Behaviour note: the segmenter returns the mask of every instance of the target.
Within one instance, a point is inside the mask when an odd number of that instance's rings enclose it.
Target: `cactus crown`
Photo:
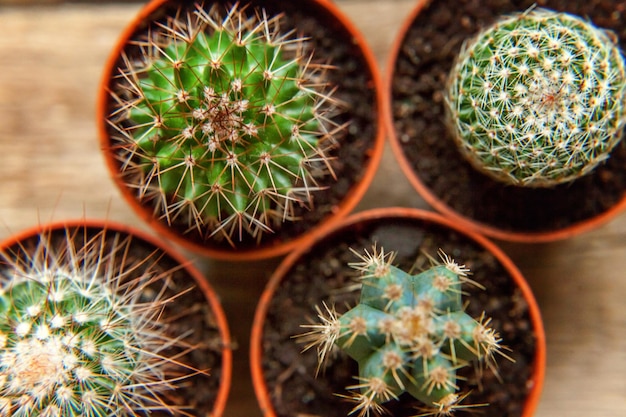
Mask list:
[[[0,273],[0,415],[53,417],[73,416],[137,415],[155,410],[185,413],[180,406],[169,405],[162,394],[177,387],[186,375],[203,371],[192,370],[181,363],[181,357],[167,353],[174,346],[183,351],[194,349],[185,344],[183,336],[173,339],[167,335],[167,324],[160,320],[164,305],[173,300],[163,296],[171,272],[159,271],[154,259],[131,261],[127,258],[132,242],[131,238],[117,235],[106,236],[114,245],[108,251],[104,231],[84,241],[74,242],[74,234],[67,228],[61,240],[53,242],[49,235],[41,235],[34,251],[4,253]]]
[[[500,351],[500,339],[496,331],[489,327],[490,320],[483,316],[476,320],[465,313],[462,298],[462,284],[467,283],[477,284],[467,277],[468,270],[441,253],[442,263],[416,275],[412,275],[392,265],[395,254],[375,249],[360,256],[361,261],[352,265],[361,272],[361,292],[358,304],[343,314],[338,314],[334,308],[324,304],[323,308],[317,307],[320,324],[302,325],[311,330],[297,337],[306,344],[305,349],[317,347],[319,366],[323,366],[331,350],[336,346],[359,363],[358,384],[345,387],[353,393],[345,396],[356,403],[352,412],[362,417],[384,412],[383,403],[395,399],[405,392],[422,402],[425,406],[426,415],[449,416],[457,409],[472,406],[459,404],[467,394],[460,394],[457,382],[457,370],[474,362],[486,361],[493,367],[494,354]]]
[[[536,9],[504,18],[481,32],[464,46],[450,75],[447,95],[449,124],[460,149],[479,170],[499,180],[516,185],[536,187],[547,187],[573,180],[588,173],[609,156],[609,152],[621,139],[626,116],[625,97],[626,74],[624,61],[617,45],[610,34],[575,16],[544,9]]]
[[[329,153],[343,129],[331,120],[339,102],[333,98],[325,75],[330,66],[315,62],[306,40],[280,31],[281,15],[269,18],[263,8],[248,14],[247,9],[236,4],[224,12],[218,3],[207,9],[200,3],[191,11],[183,11],[152,28],[145,41],[137,42],[141,54],[123,56],[118,78],[119,84],[111,94],[117,104],[108,120],[113,129],[113,147],[119,150],[120,169],[128,186],[137,190],[139,200],[153,205],[157,217],[188,232],[195,231],[204,241],[212,238],[227,239],[233,246],[246,235],[260,240],[262,235],[287,220],[295,220],[294,206],[311,207],[313,192],[321,190],[320,179],[332,174]]]

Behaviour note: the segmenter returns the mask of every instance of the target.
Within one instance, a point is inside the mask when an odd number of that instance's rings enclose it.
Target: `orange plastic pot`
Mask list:
[[[158,233],[187,249],[213,258],[232,261],[265,259],[283,255],[302,245],[311,238],[349,214],[360,201],[371,183],[382,157],[386,132],[383,119],[382,79],[374,56],[364,37],[351,21],[333,2],[326,0],[302,0],[289,7],[299,7],[306,16],[317,16],[324,26],[331,27],[340,35],[332,42],[342,42],[348,45],[346,49],[365,64],[358,70],[367,75],[367,89],[372,95],[372,105],[376,110],[370,121],[372,140],[366,149],[349,149],[362,156],[364,163],[360,165],[361,171],[359,179],[347,192],[339,203],[333,205],[318,223],[302,226],[303,232],[284,238],[274,238],[269,234],[260,245],[241,248],[230,248],[227,243],[217,244],[188,239],[185,235],[170,226],[164,221],[155,218],[152,208],[144,206],[135,192],[125,184],[120,175],[120,163],[116,158],[114,146],[111,142],[111,129],[107,121],[112,102],[110,94],[112,84],[121,54],[131,40],[154,20],[160,18],[178,4],[194,4],[192,0],[152,0],[141,10],[124,30],[111,52],[106,62],[97,97],[96,121],[99,133],[100,144],[109,173],[124,198],[134,211]],[[242,7],[249,3],[262,6],[266,4],[281,5],[276,0],[246,0],[238,2]],[[216,3],[229,3],[224,0],[205,1],[205,5]],[[274,235],[279,235],[280,230],[276,230]]]
[[[264,344],[270,342],[264,341],[264,328],[272,300],[287,278],[295,269],[298,263],[310,256],[316,249],[331,246],[337,242],[342,243],[346,237],[353,240],[354,236],[361,237],[365,231],[370,234],[373,229],[379,237],[385,235],[382,231],[389,225],[396,223],[396,229],[387,232],[388,235],[397,234],[397,229],[410,224],[417,224],[416,228],[424,230],[432,227],[444,230],[449,230],[457,236],[461,236],[494,257],[506,272],[528,305],[528,314],[535,342],[532,358],[530,376],[526,383],[529,388],[524,401],[522,417],[531,417],[539,402],[545,376],[546,358],[546,342],[544,328],[538,304],[527,282],[518,269],[506,254],[488,239],[472,231],[465,230],[457,223],[437,213],[416,209],[392,207],[373,209],[357,213],[350,216],[330,230],[323,236],[319,236],[306,247],[301,247],[285,258],[271,277],[259,301],[255,314],[252,328],[250,354],[252,380],[259,405],[264,417],[276,417],[275,406],[266,381],[266,373],[264,369]],[[376,242],[388,251],[398,249],[386,247],[380,242]],[[323,372],[317,378],[323,378]],[[293,304],[298,304],[294,299]]]
[[[12,255],[8,248],[21,248],[24,242],[42,236],[46,236],[52,233],[67,230],[101,231],[129,236],[140,245],[151,248],[161,253],[160,258],[168,258],[193,279],[196,288],[200,290],[209,306],[220,338],[219,343],[221,360],[218,389],[212,406],[211,417],[221,417],[225,409],[231,385],[232,373],[232,347],[227,319],[217,295],[206,279],[194,265],[175,250],[152,236],[138,229],[116,222],[90,219],[76,219],[42,224],[12,235],[0,243],[0,254],[7,256]]]
[[[392,151],[401,169],[413,187],[418,193],[431,207],[465,228],[473,230],[492,238],[510,242],[533,243],[548,242],[567,239],[598,228],[626,210],[626,192],[621,196],[615,204],[605,211],[591,217],[555,229],[538,231],[509,230],[474,218],[453,208],[450,204],[440,198],[426,183],[415,170],[411,161],[404,150],[400,138],[401,133],[396,130],[392,106],[392,98],[394,80],[398,58],[402,50],[405,39],[417,17],[428,7],[434,7],[438,0],[418,0],[411,12],[405,19],[392,45],[386,66],[386,75],[384,81],[385,122]],[[469,189],[463,191],[471,194],[473,190]],[[447,175],[456,175],[453,171]],[[547,3],[544,7],[551,7]],[[441,124],[445,123],[442,117]]]

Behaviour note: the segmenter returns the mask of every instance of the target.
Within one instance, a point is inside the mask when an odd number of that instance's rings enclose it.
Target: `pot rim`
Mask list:
[[[326,236],[334,234],[361,222],[375,221],[387,218],[408,218],[420,220],[451,229],[476,243],[492,253],[505,269],[520,290],[528,305],[530,319],[533,326],[536,346],[532,374],[532,386],[526,398],[523,417],[531,417],[538,405],[543,387],[545,377],[546,359],[546,341],[545,330],[538,304],[530,286],[520,271],[510,258],[494,243],[487,238],[454,222],[438,213],[420,209],[401,207],[381,207],[358,212],[349,216],[323,236],[319,236],[308,245],[300,247],[285,258],[271,276],[258,302],[253,321],[250,342],[250,364],[252,379],[258,403],[265,417],[276,417],[265,381],[262,365],[262,337],[264,324],[271,299],[285,276],[301,257],[305,256],[311,247],[321,242]]]
[[[304,244],[349,214],[359,203],[369,187],[378,169],[384,149],[386,130],[384,120],[384,110],[383,81],[378,64],[366,38],[350,19],[331,0],[307,0],[322,12],[333,16],[336,21],[350,37],[346,41],[361,51],[361,55],[371,76],[372,88],[375,95],[374,105],[377,111],[375,120],[376,130],[371,147],[364,152],[369,156],[361,178],[348,192],[342,201],[318,223],[303,233],[289,239],[246,249],[230,249],[225,245],[204,244],[190,240],[153,216],[152,210],[143,206],[133,193],[124,183],[118,174],[118,164],[110,151],[111,147],[106,116],[109,102],[109,85],[114,73],[120,52],[136,32],[138,27],[160,7],[168,3],[173,3],[179,0],[152,0],[137,13],[132,21],[124,28],[106,60],[103,73],[99,83],[96,106],[96,118],[100,147],[108,171],[123,198],[140,218],[159,234],[168,238],[188,250],[216,259],[232,261],[243,261],[267,259],[283,255]]]
[[[0,254],[7,248],[20,243],[26,239],[39,235],[69,228],[100,229],[128,235],[158,249],[182,267],[192,278],[195,284],[202,292],[212,311],[221,339],[221,373],[219,387],[212,413],[214,417],[222,417],[228,399],[232,378],[232,344],[227,319],[216,292],[192,261],[187,259],[174,248],[156,237],[136,227],[113,221],[88,218],[80,218],[45,222],[27,228],[12,234],[0,242]]]

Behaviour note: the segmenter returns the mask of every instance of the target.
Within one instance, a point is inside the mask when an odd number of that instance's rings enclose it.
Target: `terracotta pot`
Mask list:
[[[340,54],[345,57],[354,57],[361,63],[354,68],[340,69],[346,73],[340,78],[350,83],[355,78],[362,78],[363,85],[345,87],[358,94],[365,94],[360,102],[370,103],[375,112],[350,113],[350,117],[357,121],[351,125],[358,131],[347,134],[351,139],[339,147],[337,160],[341,160],[343,155],[358,153],[360,161],[352,166],[339,166],[334,168],[338,178],[350,178],[351,184],[340,191],[342,195],[324,202],[327,191],[318,191],[314,197],[318,202],[322,201],[324,205],[314,202],[312,211],[303,210],[299,222],[284,222],[280,229],[265,235],[260,245],[251,241],[234,248],[223,242],[217,243],[196,238],[190,238],[153,215],[153,209],[142,204],[135,190],[130,189],[121,178],[120,163],[116,158],[114,145],[111,141],[111,128],[106,121],[112,105],[110,92],[121,54],[131,40],[157,18],[161,18],[177,4],[194,5],[194,0],[151,0],[124,30],[108,58],[99,88],[96,114],[101,147],[109,172],[125,199],[138,215],[160,234],[188,249],[215,258],[227,260],[250,260],[276,257],[289,252],[351,212],[361,199],[372,180],[381,159],[384,145],[385,131],[382,115],[382,80],[374,56],[364,38],[351,21],[329,0],[309,0],[289,3],[289,10],[301,12],[303,16],[317,18],[322,24],[316,26],[329,29],[335,38],[323,41],[330,45],[345,43],[345,48]],[[239,2],[242,7],[248,3],[278,10],[287,4],[276,0],[248,0]],[[351,143],[357,138],[365,138],[367,143]],[[228,3],[224,0],[216,0],[205,4]]]
[[[0,243],[0,265],[9,257],[31,253],[41,240],[41,236],[54,237],[56,233],[61,234],[62,242],[77,235],[82,237],[103,232],[105,237],[109,234],[131,238],[132,242],[124,256],[132,254],[132,247],[137,247],[150,254],[139,262],[144,262],[154,256],[157,263],[165,268],[170,268],[183,285],[190,286],[184,280],[193,279],[192,283],[197,290],[193,297],[187,298],[185,294],[178,296],[188,302],[207,302],[208,311],[191,312],[184,316],[202,324],[205,331],[209,325],[219,340],[203,341],[205,348],[219,353],[219,366],[214,366],[213,374],[209,368],[209,375],[198,374],[197,378],[211,378],[211,374],[218,378],[213,399],[207,401],[204,406],[210,409],[211,416],[219,417],[223,415],[231,384],[232,360],[232,349],[228,324],[217,295],[206,279],[194,265],[175,250],[141,230],[113,222],[87,219],[78,219],[39,225],[15,234]],[[190,314],[201,314],[210,315],[211,321],[196,317]],[[187,309],[191,304],[184,304]],[[80,249],[81,241],[77,242]]]
[[[554,241],[569,238],[599,227],[626,210],[626,188],[615,180],[615,185],[605,185],[618,172],[623,171],[626,143],[614,148],[610,162],[596,169],[594,173],[573,182],[550,189],[526,189],[503,185],[476,172],[457,152],[454,142],[445,129],[442,94],[448,72],[436,72],[430,68],[437,65],[437,71],[449,69],[463,41],[491,22],[492,17],[487,7],[481,6],[480,16],[465,10],[471,2],[461,4],[453,11],[441,0],[419,0],[403,23],[391,49],[387,64],[384,93],[386,124],[392,150],[402,170],[421,197],[436,210],[463,226],[499,240],[530,243]],[[420,119],[423,113],[400,117],[402,102],[410,93],[402,77],[409,65],[423,62],[424,79],[434,80],[432,90],[418,92],[425,101],[424,106],[433,115],[415,132],[407,132],[401,128],[410,117]],[[557,0],[549,0],[541,6],[592,17],[590,6],[583,3]],[[412,32],[424,33],[426,28],[441,32],[445,44],[435,44],[434,37],[422,38],[421,52],[402,44]],[[441,147],[414,157],[408,154],[407,147],[415,148],[416,141],[427,143],[428,138],[435,138],[443,143]],[[529,0],[526,4],[512,4],[502,2],[500,15],[529,9],[535,2]],[[583,201],[592,201],[590,210],[569,220],[567,216],[571,208],[581,206]],[[470,178],[462,182],[440,185],[440,174],[452,178]],[[444,175],[432,169],[433,159],[438,166],[452,167]],[[511,215],[510,211],[518,207],[524,207],[534,210]],[[611,21],[617,29],[622,25],[618,20],[602,19],[603,24]],[[437,52],[428,57],[420,56],[426,48]],[[608,190],[605,194],[592,194],[601,189]],[[398,96],[398,103],[394,105],[394,96]],[[468,203],[464,206],[460,203],[462,199]],[[422,157],[422,163],[415,160]],[[465,38],[458,33],[466,33]],[[435,122],[437,115],[442,116]]]
[[[310,382],[316,375],[317,353],[309,351],[301,353],[303,346],[296,343],[291,336],[305,332],[301,327],[290,325],[289,318],[294,317],[299,324],[306,324],[317,315],[313,308],[332,293],[334,298],[330,303],[334,305],[353,304],[356,298],[348,300],[338,288],[344,288],[345,282],[339,283],[345,263],[357,260],[350,250],[371,249],[373,242],[387,251],[397,251],[396,262],[405,262],[410,268],[423,250],[436,251],[439,247],[471,270],[473,279],[479,280],[486,288],[472,295],[468,308],[482,309],[493,321],[495,329],[516,327],[513,322],[505,323],[514,314],[524,318],[519,325],[520,332],[501,333],[504,345],[510,347],[517,363],[525,363],[523,370],[508,368],[512,363],[499,357],[500,373],[505,379],[526,372],[522,380],[492,386],[495,391],[509,387],[526,387],[527,391],[517,393],[517,406],[509,415],[532,416],[538,404],[543,385],[546,362],[546,344],[544,330],[539,308],[528,284],[512,261],[493,243],[481,235],[463,229],[456,223],[434,212],[405,208],[380,208],[353,214],[323,236],[319,236],[311,245],[300,248],[284,259],[270,279],[259,301],[254,319],[251,337],[251,372],[257,398],[264,416],[306,414],[332,416],[342,415],[338,409],[346,407],[344,401],[333,396],[337,387],[330,386],[336,378],[351,380],[353,361],[340,359],[330,365],[316,377],[325,380],[323,385],[313,387]],[[510,407],[515,395],[511,392],[501,393],[499,402],[494,407]],[[306,408],[297,401],[311,394],[310,404],[325,405],[325,409]],[[505,305],[514,299],[523,300],[524,312],[511,313],[515,307]],[[501,305],[505,310],[497,317],[485,306],[504,301]],[[489,302],[489,291],[498,291],[509,286],[497,301]],[[300,404],[301,409],[288,409],[286,405],[292,402]],[[322,259],[329,259],[318,271],[316,265]],[[463,257],[463,250],[477,257],[470,259]],[[317,389],[330,391],[317,398]],[[410,409],[401,411],[414,416],[415,409]],[[497,267],[485,276],[488,265]],[[401,416],[400,410],[392,409],[391,414]],[[481,408],[478,412],[489,413],[489,407]],[[394,400],[383,405],[393,407]],[[275,399],[276,394],[281,392],[281,400]],[[339,394],[345,393],[341,384]],[[476,402],[468,399],[468,404]]]

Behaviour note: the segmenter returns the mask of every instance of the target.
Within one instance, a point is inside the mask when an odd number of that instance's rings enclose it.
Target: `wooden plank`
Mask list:
[[[0,238],[41,221],[85,216],[107,218],[145,227],[124,203],[105,170],[98,146],[94,118],[95,96],[104,61],[123,26],[132,18],[142,3],[80,3],[25,7],[1,7],[0,26],[4,31],[0,41],[0,193]],[[626,290],[626,216],[622,216],[598,230],[566,242],[535,246],[502,244],[530,281],[542,308],[548,334],[549,351],[547,381],[537,416],[601,417],[624,417],[626,409],[626,315],[624,311]],[[254,304],[275,262],[238,265],[199,259],[199,264],[208,271],[214,285],[219,289],[239,347],[235,355],[235,379],[227,416],[260,416],[248,376],[248,335]],[[366,35],[383,70],[389,47],[401,23],[414,3],[410,0],[379,1],[365,0],[345,0],[338,3]],[[426,207],[413,191],[398,169],[388,148],[380,171],[359,209],[375,207],[381,204]]]
[[[94,217],[107,217],[136,222],[131,213],[123,205],[105,170],[97,141],[95,125],[95,97],[104,61],[122,28],[140,6],[136,4],[128,6],[72,6],[17,8],[6,8],[0,14],[0,26],[5,34],[0,40],[0,146],[4,157],[0,169],[4,201],[0,210],[0,219],[7,224],[4,233],[31,225],[42,219],[81,216],[85,213]]]

